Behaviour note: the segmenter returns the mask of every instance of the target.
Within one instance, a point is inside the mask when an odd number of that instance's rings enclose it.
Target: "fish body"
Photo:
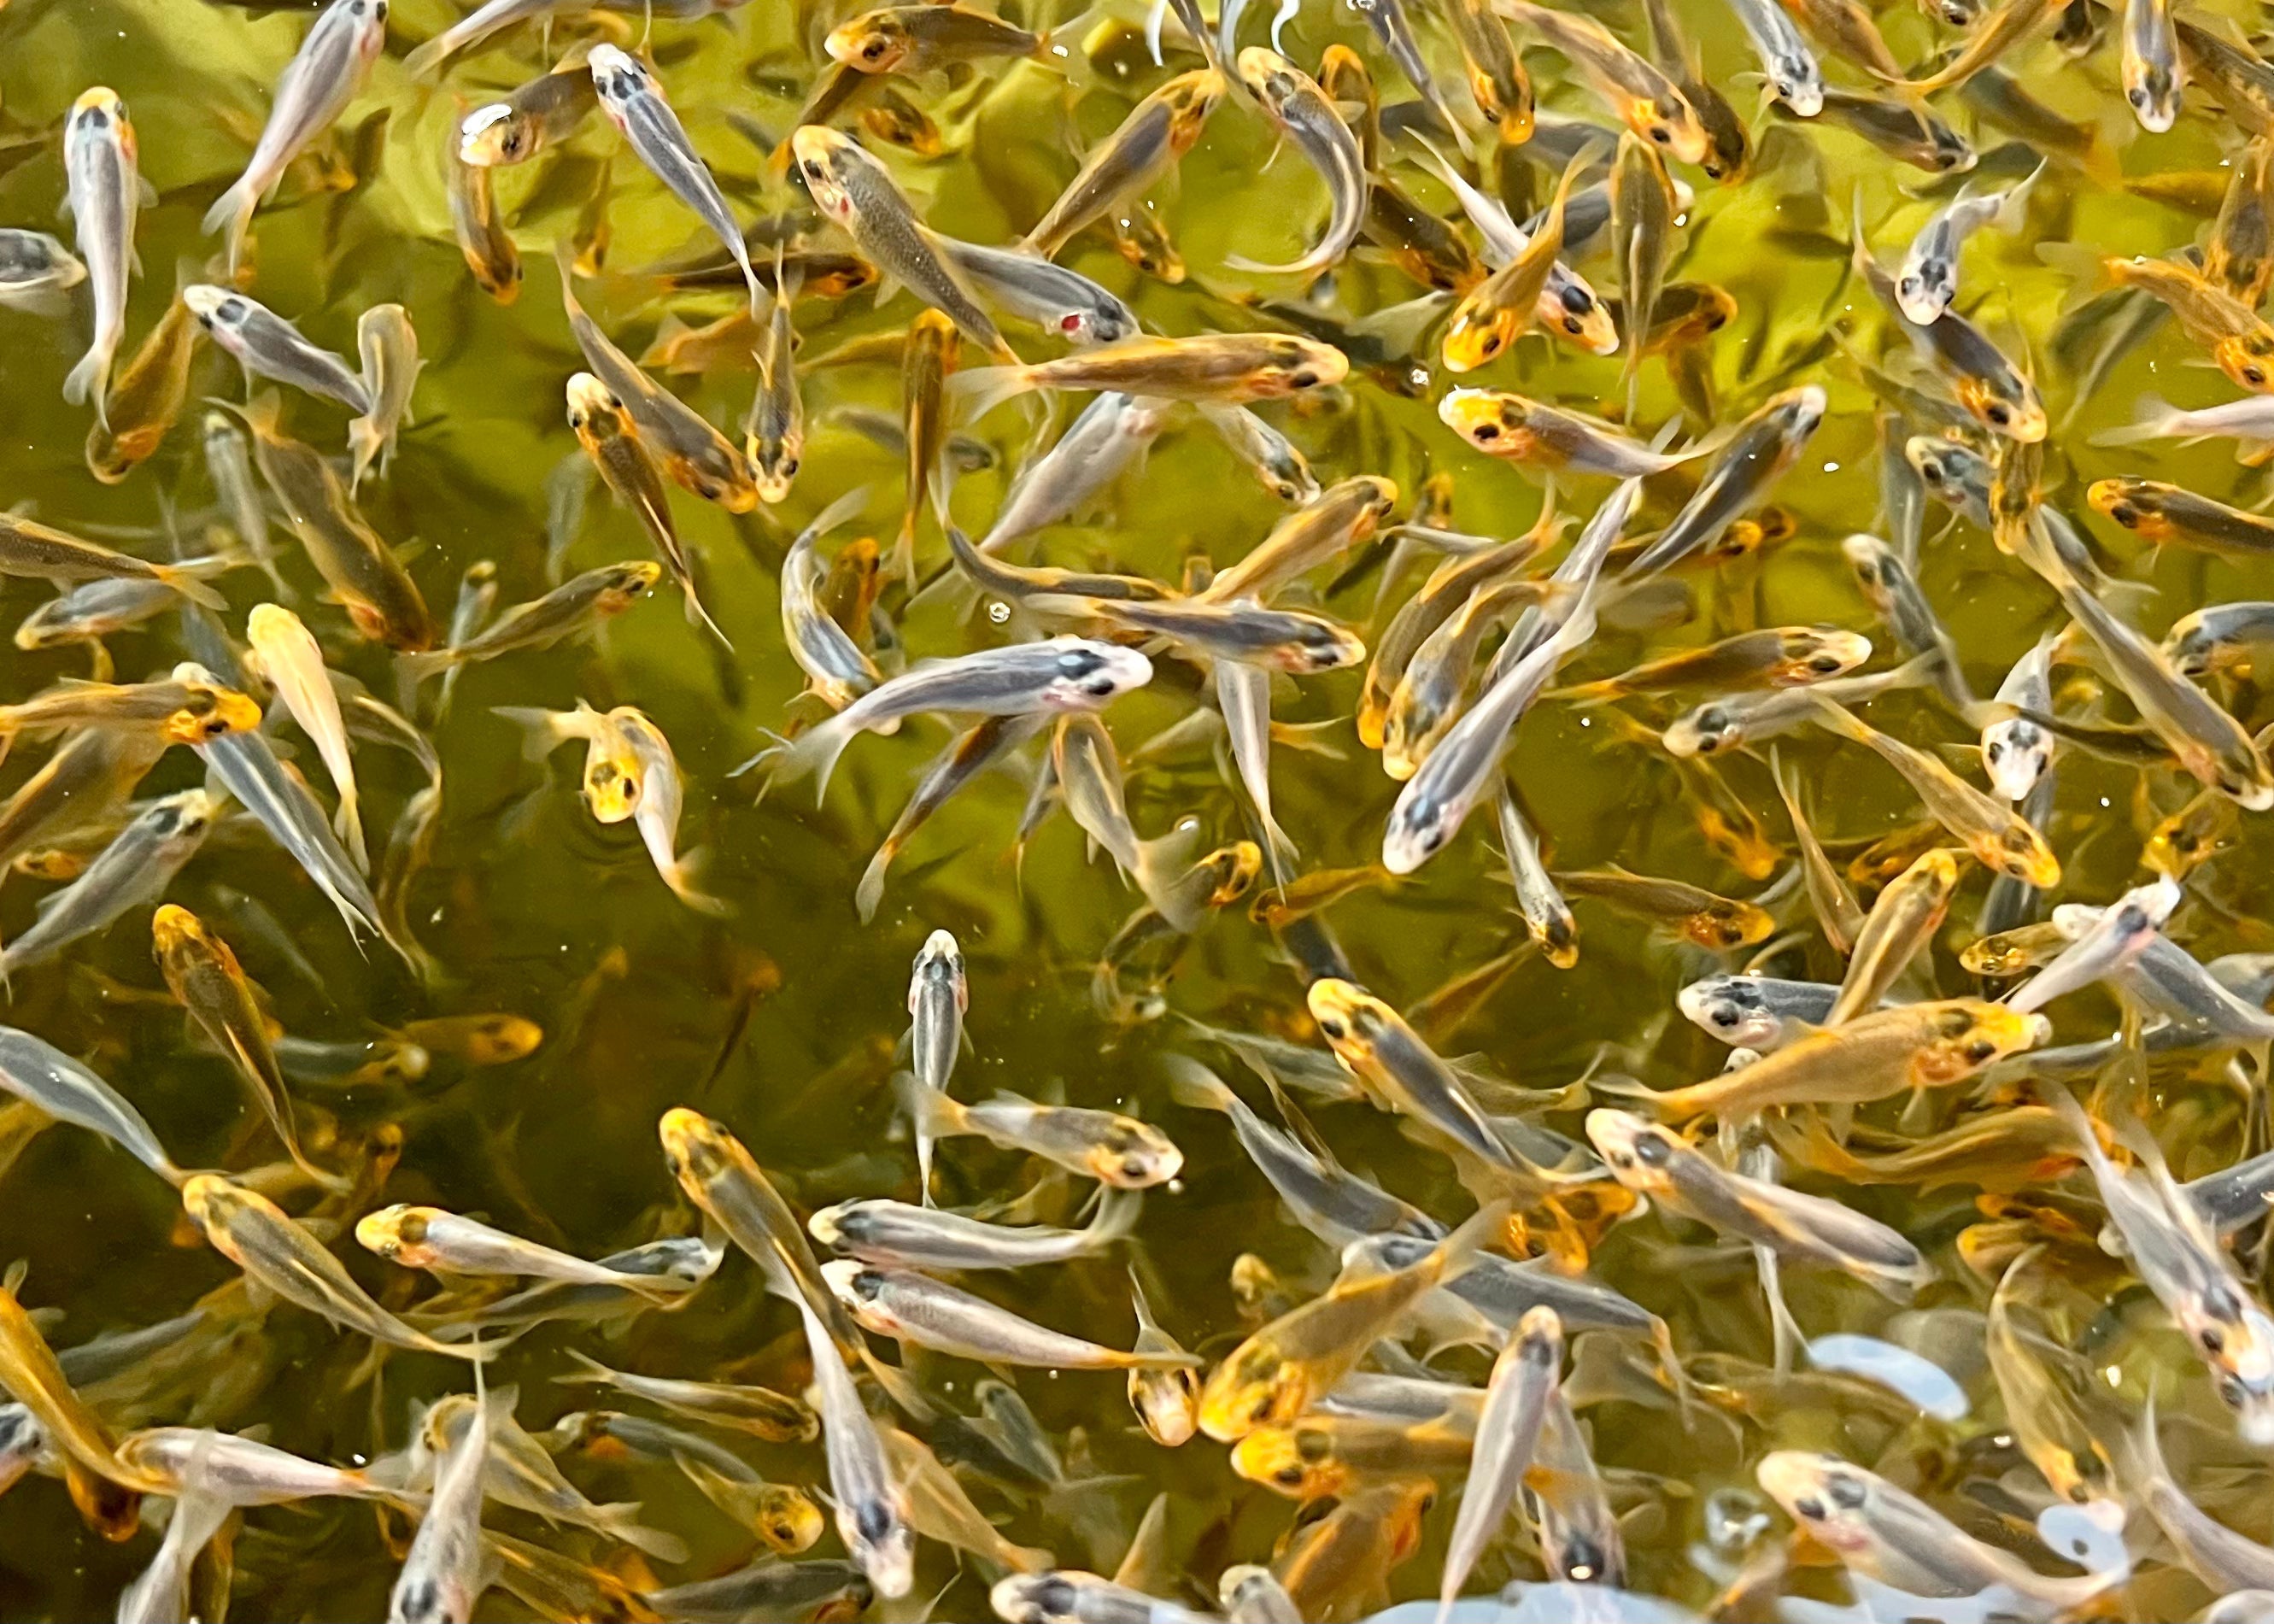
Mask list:
[[[65,124],[64,147],[68,203],[75,220],[79,250],[94,297],[94,336],[87,352],[65,380],[64,393],[67,402],[94,401],[98,422],[108,425],[107,395],[113,360],[123,337],[129,278],[139,264],[133,244],[139,209],[147,199],[147,184],[139,175],[137,136],[123,100],[107,87],[98,86],[85,92],[74,104]]]
[[[707,164],[697,153],[652,69],[645,62],[606,41],[592,48],[586,63],[601,112],[625,138],[643,163],[717,236],[744,274],[753,320],[761,318],[771,298],[752,267],[745,237]]]

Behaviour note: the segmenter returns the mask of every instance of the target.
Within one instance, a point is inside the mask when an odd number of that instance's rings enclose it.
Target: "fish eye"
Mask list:
[[[1857,1509],[1864,1504],[1868,1493],[1862,1483],[1844,1474],[1834,1474],[1826,1477],[1826,1492],[1834,1505],[1845,1509]]]
[[[2002,741],[1992,741],[1986,746],[1984,752],[1985,759],[1990,764],[1995,765],[2002,759],[2006,748]]]
[[[1827,654],[1816,656],[1810,663],[1810,669],[1822,674],[1835,674],[1841,668],[1841,662],[1836,657]]]
[[[1984,1063],[1992,1058],[1996,1052],[1996,1046],[1986,1039],[1978,1039],[1966,1046],[1963,1054],[1968,1060],[1977,1063]]]
[[[1291,1464],[1274,1473],[1274,1480],[1282,1485],[1290,1488],[1300,1488],[1306,1476],[1300,1464]]]
[[[1811,1522],[1822,1520],[1826,1515],[1826,1509],[1822,1502],[1811,1495],[1795,1501],[1792,1509],[1795,1515],[1803,1520]]]
[[[1291,387],[1299,390],[1314,387],[1318,381],[1317,374],[1306,367],[1291,375],[1289,381]]]
[[[1349,1029],[1346,1024],[1337,1018],[1329,1017],[1321,1019],[1318,1024],[1321,1033],[1331,1041],[1340,1041],[1348,1036]]]
[[[1565,285],[1559,297],[1566,311],[1574,315],[1585,315],[1592,310],[1593,302],[1587,290],[1577,285]]]
[[[817,160],[807,160],[802,165],[803,172],[809,180],[821,180],[825,178],[825,168]]]
[[[873,38],[862,49],[861,55],[865,60],[875,61],[882,58],[885,54],[888,48],[885,41],[880,38]]]
[[[1663,1168],[1672,1160],[1672,1153],[1665,1142],[1655,1135],[1644,1135],[1636,1140],[1634,1147],[1634,1157],[1645,1165],[1653,1168]]]
[[[1478,425],[1472,431],[1472,438],[1480,443],[1488,443],[1497,440],[1501,432],[1498,426],[1489,423]]]
[[[1672,138],[1671,132],[1662,125],[1653,125],[1648,132],[1649,138],[1654,142],[1663,146],[1671,144]]]
[[[1581,335],[1584,331],[1584,325],[1577,318],[1568,316],[1563,319],[1562,324],[1567,333],[1574,336]]]
[[[2011,420],[2011,413],[2004,405],[1993,403],[1985,410],[1984,415],[1988,421],[1994,425],[2001,427],[2008,425]]]
[[[2244,368],[2241,374],[2243,381],[2253,387],[2260,387],[2265,380],[2265,372],[2255,365]]]
[[[2215,1327],[2205,1327],[2199,1334],[2197,1339],[2199,1344],[2205,1353],[2215,1355],[2223,1351],[2225,1343],[2223,1333]]]
[[[865,1499],[858,1504],[855,1510],[856,1530],[862,1539],[872,1545],[880,1545],[893,1533],[897,1522],[890,1507],[881,1499]]]

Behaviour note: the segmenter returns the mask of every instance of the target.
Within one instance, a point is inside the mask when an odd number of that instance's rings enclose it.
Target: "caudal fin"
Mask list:
[[[98,341],[72,369],[67,377],[63,390],[66,401],[76,405],[92,400],[98,420],[108,431],[107,405],[107,387],[113,361],[113,344]]]
[[[159,580],[177,592],[206,608],[218,612],[224,611],[229,607],[226,598],[216,590],[200,578],[200,572],[183,566],[174,565],[153,565],[153,571]]]

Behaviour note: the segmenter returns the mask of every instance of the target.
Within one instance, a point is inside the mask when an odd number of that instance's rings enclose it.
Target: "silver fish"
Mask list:
[[[1812,118],[1823,109],[1825,89],[1821,71],[1811,49],[1782,6],[1772,0],[1730,0],[1730,7],[1753,47],[1770,89],[1799,117]]]
[[[129,279],[138,263],[133,242],[138,217],[150,188],[139,173],[136,134],[122,100],[108,87],[96,86],[84,93],[74,104],[66,124],[64,142],[68,204],[75,218],[78,243],[94,294],[94,328],[92,346],[66,378],[64,397],[72,402],[93,400],[98,419],[107,426],[107,392],[113,359],[123,335]]]
[[[88,268],[51,234],[13,228],[0,228],[0,306],[41,315],[61,314],[65,305],[62,295],[86,280]]]
[[[987,715],[1092,710],[1151,680],[1152,665],[1143,654],[1116,645],[1072,636],[1013,644],[924,664],[887,681],[781,748],[775,776],[791,781],[812,771],[825,792],[836,761],[853,738],[863,731],[890,731],[908,716],[935,712]],[[742,771],[773,754],[771,750],[744,764]]]
[[[1137,335],[1141,329],[1137,317],[1120,298],[1088,278],[1026,249],[988,246],[938,236],[931,240],[947,263],[981,297],[1080,349],[1117,343]]]
[[[289,601],[290,595],[278,568],[268,515],[254,477],[251,447],[242,430],[224,411],[212,410],[203,419],[201,441],[207,476],[230,528],[237,532],[239,543],[268,576],[279,599]]]
[[[1807,385],[1773,398],[1745,420],[1724,447],[1694,495],[1652,543],[1628,565],[1623,579],[1639,582],[1715,540],[1747,509],[1764,499],[1775,480],[1792,466],[1825,417],[1828,396],[1819,386]]]
[[[316,19],[277,83],[268,118],[244,173],[212,204],[200,226],[206,235],[225,228],[228,268],[233,276],[239,264],[245,237],[255,208],[275,188],[296,155],[332,124],[360,90],[385,43],[389,7],[387,0],[332,0]]]
[[[249,378],[271,379],[337,402],[362,418],[371,417],[375,407],[364,380],[342,357],[307,341],[291,323],[246,296],[227,287],[196,283],[184,289],[181,297],[221,347],[237,360]]]
[[[1495,1360],[1476,1432],[1473,1455],[1442,1567],[1437,1621],[1443,1624],[1477,1560],[1497,1533],[1532,1462],[1552,1394],[1558,1386],[1563,1341],[1562,1325],[1552,1308],[1541,1306],[1528,1311]]]
[[[2089,928],[2007,999],[2011,1007],[2026,1011],[2038,1010],[2055,998],[2115,975],[2146,951],[2182,898],[2181,887],[2169,876],[2161,876],[2128,892],[2102,911]]]
[[[147,1122],[120,1094],[88,1068],[32,1034],[12,1027],[0,1026],[0,1089],[26,1101],[49,1117],[85,1128],[121,1146],[147,1168],[177,1186],[187,1175],[172,1162]]]
[[[2001,192],[1977,194],[1969,182],[1921,229],[1909,245],[1895,275],[1895,298],[1904,318],[1920,327],[1929,326],[1947,310],[1958,292],[1960,251],[1968,237],[1985,227],[2010,233],[2023,223],[2029,194],[2046,167],[2043,162],[2026,179]]]
[[[421,367],[417,335],[406,309],[398,304],[382,304],[365,310],[358,321],[358,352],[363,365],[362,381],[371,400],[370,412],[349,424],[349,440],[353,460],[349,492],[352,497],[363,477],[376,463],[383,476],[391,462],[401,425],[410,419],[410,396]]]
[[[1355,136],[1315,80],[1274,51],[1259,46],[1240,49],[1237,60],[1238,74],[1277,130],[1315,169],[1327,184],[1331,207],[1329,223],[1319,242],[1292,262],[1269,266],[1234,256],[1226,262],[1233,268],[1252,273],[1308,276],[1337,264],[1353,244],[1365,221],[1368,181],[1367,166]]]
[[[433,1489],[389,1598],[388,1624],[467,1624],[487,1578],[486,1553],[480,1533],[490,1450],[489,1404],[477,1400],[471,1422],[443,1457],[436,1471]]]
[[[753,267],[745,237],[709,168],[695,150],[653,71],[644,62],[610,43],[593,46],[587,64],[603,114],[625,137],[640,160],[720,238],[742,271],[749,289],[752,320],[762,320],[771,298]]]
[[[1993,791],[2016,804],[2027,799],[2052,766],[2056,741],[2052,734],[2026,716],[2012,715],[1987,723],[1981,731],[1981,749],[1985,771]],[[2052,653],[2057,638],[2048,635],[2014,664],[1995,694],[1996,703],[2044,714],[2051,712],[2052,701],[2050,676]]]
[[[1014,1269],[1094,1255],[1125,1239],[1133,1228],[1142,1199],[1132,1191],[1103,1191],[1096,1216],[1088,1227],[1077,1229],[1040,1225],[1010,1226],[990,1223],[956,1213],[879,1199],[846,1202],[815,1213],[807,1224],[814,1237],[847,1257],[873,1265],[922,1269],[969,1270]]]
[[[1969,713],[1977,702],[1963,676],[1956,644],[1944,627],[1912,571],[1896,550],[1875,536],[1859,533],[1848,538],[1841,545],[1859,588],[1906,656],[1932,655],[1939,686],[1961,714]]]
[[[162,798],[135,817],[68,888],[49,897],[34,923],[0,950],[0,983],[27,966],[45,960],[74,941],[104,929],[129,910],[156,900],[205,840],[226,801],[198,788]]]
[[[1747,974],[1710,976],[1683,987],[1675,999],[1680,1013],[1721,1042],[1766,1054],[1806,1034],[1806,1029],[1822,1024],[1839,996],[1838,984],[1782,980]]]
[[[820,1393],[819,1409],[838,1530],[847,1549],[882,1596],[904,1597],[911,1587],[915,1537],[909,1524],[907,1496],[889,1468],[882,1440],[829,1333],[794,1286],[778,1282],[775,1288],[791,1296],[801,1313]]]
[[[1165,402],[1111,391],[1099,394],[1080,414],[1048,451],[1022,468],[978,551],[990,553],[1073,514],[1142,457],[1165,425],[1169,407]]]
[[[1122,1351],[1039,1326],[988,1301],[909,1270],[874,1267],[850,1258],[824,1263],[821,1272],[838,1297],[866,1328],[917,1345],[982,1362],[1053,1369],[1197,1368],[1202,1361],[1185,1353]]]

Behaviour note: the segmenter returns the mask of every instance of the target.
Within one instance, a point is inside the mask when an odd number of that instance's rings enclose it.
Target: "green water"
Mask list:
[[[1169,1104],[1156,1056],[1185,1041],[1173,1021],[1121,1026],[1089,995],[1091,970],[1137,899],[1064,817],[1011,846],[1025,790],[1018,774],[994,774],[958,798],[915,838],[871,926],[851,906],[854,883],[922,765],[945,739],[936,723],[862,740],[817,811],[804,786],[755,802],[727,771],[761,744],[802,681],[783,647],[767,560],[811,513],[864,483],[869,528],[888,539],[897,519],[900,457],[833,425],[832,410],[899,407],[896,368],[817,372],[805,385],[814,425],[804,474],[778,513],[735,519],[679,494],[675,512],[734,647],[730,661],[682,620],[668,585],[597,642],[468,670],[436,732],[446,811],[432,864],[416,883],[410,921],[448,974],[422,989],[384,954],[362,957],[314,887],[256,829],[220,834],[170,892],[230,940],[296,1035],[347,1038],[421,1015],[501,1010],[538,1021],[547,1041],[528,1059],[484,1071],[439,1067],[416,1095],[305,1096],[355,1124],[398,1118],[408,1135],[385,1200],[431,1202],[591,1256],[689,1223],[656,1146],[657,1116],[689,1104],[727,1123],[802,1207],[861,1194],[913,1194],[913,1154],[893,1128],[891,1046],[904,1027],[907,966],[940,927],[960,937],[971,967],[970,1049],[956,1090],[968,1100],[998,1086],[1162,1122],[1189,1157],[1184,1177],[1148,1199],[1140,1239],[1167,1327],[1187,1346],[1219,1353],[1245,1328],[1225,1281],[1238,1254],[1316,1286],[1331,1259],[1288,1221],[1216,1119]],[[543,61],[532,29],[460,60],[439,92],[412,85],[401,54],[448,19],[437,0],[398,6],[388,55],[341,124],[389,110],[382,164],[349,193],[291,200],[257,219],[254,293],[320,343],[351,354],[357,314],[399,300],[411,310],[429,365],[393,473],[362,496],[439,614],[462,570],[494,560],[503,602],[546,585],[545,477],[575,447],[561,407],[566,375],[581,365],[559,310],[549,244],[571,227],[596,157],[614,152],[612,268],[701,247],[693,221],[595,119],[574,140],[572,168],[505,173],[500,185],[530,271],[509,306],[483,296],[450,240],[440,187],[453,92],[505,86]],[[1578,674],[1619,670],[1644,655],[1755,624],[1815,620],[1871,629],[1836,545],[1876,504],[1870,396],[1818,340],[1829,325],[1876,347],[1882,319],[1843,278],[1847,199],[1856,182],[1891,258],[1925,214],[1896,185],[1918,184],[1865,145],[1818,133],[1833,214],[1796,177],[1717,189],[1692,170],[1698,197],[1675,275],[1721,283],[1743,312],[1714,346],[1724,418],[1807,379],[1832,390],[1833,411],[1780,497],[1802,530],[1766,557],[1690,575],[1698,613],[1666,632],[1605,634]],[[46,228],[63,192],[50,139],[79,90],[106,82],[132,109],[160,199],[143,222],[127,350],[162,309],[207,203],[236,171],[303,25],[194,1],[12,3],[0,11],[0,220]],[[42,1134],[0,1184],[0,1256],[30,1262],[26,1303],[62,1312],[50,1340],[66,1345],[177,1313],[233,1274],[215,1253],[175,1240],[173,1193],[86,1134]],[[1955,1370],[1977,1402],[1957,1427],[1773,1399],[1744,1433],[1681,1432],[1663,1410],[1607,1402],[1589,1410],[1597,1454],[1631,1509],[1634,1587],[1702,1603],[1714,1586],[1685,1557],[1715,1489],[1751,1492],[1765,1447],[1818,1446],[1955,1483],[1962,1440],[1996,1430],[1997,1395],[1977,1359]],[[86,1057],[147,1114],[181,1164],[242,1167],[271,1157],[224,1064],[185,1043],[178,1011],[117,990],[162,989],[141,912],[15,983],[8,1020]],[[1523,1085],[1556,1086],[1608,1044],[1660,1086],[1710,1075],[1722,1051],[1671,1013],[1673,993],[1710,966],[1635,923],[1580,903],[1584,954],[1568,974],[1526,960],[1445,1046]],[[1089,1470],[1126,1477],[1102,1501],[1102,1548],[980,1492],[981,1503],[1069,1564],[1112,1571],[1118,1539],[1159,1489],[1173,1495],[1171,1560],[1211,1589],[1222,1566],[1262,1560],[1291,1521],[1292,1505],[1231,1476],[1220,1445],[1172,1452],[1135,1431],[1117,1376],[1021,1373],[1020,1391]],[[67,528],[157,523],[162,495],[192,513],[208,502],[193,411],[156,457],[115,488],[96,485],[81,462],[87,414],[60,399],[85,304],[66,322],[0,312],[0,500]],[[1602,726],[1561,706],[1532,716],[1512,760],[1560,868],[1615,862],[1736,894],[1754,889],[1702,842],[1663,760],[1605,738]],[[411,1402],[461,1388],[449,1361],[392,1355],[378,1394],[355,1384],[366,1349],[288,1307],[231,1363],[227,1396],[199,1418],[334,1462],[399,1447]],[[669,734],[689,782],[681,845],[710,853],[704,882],[735,909],[702,918],[659,884],[629,825],[600,829],[559,762],[527,766],[493,705],[637,704]],[[892,162],[934,227],[983,243],[1011,240],[1071,173],[1073,147],[1117,123],[1128,95],[1104,72],[1075,109],[1052,76],[1030,66],[931,163]],[[494,1367],[531,1431],[594,1401],[552,1380],[566,1348],[657,1375],[744,1374],[795,1386],[804,1350],[783,1307],[734,1255],[684,1310],[636,1320],[619,1341],[560,1327],[535,1332]],[[1058,527],[1041,551],[1051,560],[1174,576],[1193,552],[1238,558],[1282,512],[1204,428],[1181,418],[1094,525]],[[781,207],[730,109],[779,135],[812,72],[802,15],[760,4],[701,24],[659,23],[653,34],[673,99],[745,219]],[[1519,932],[1485,820],[1393,892],[1361,892],[1329,916],[1359,976],[1393,1004],[1419,1000]],[[1321,209],[1315,180],[1252,109],[1231,102],[1156,198],[1196,280],[1228,256],[1284,259]],[[1537,487],[1466,450],[1434,418],[1361,375],[1327,408],[1299,416],[1268,406],[1324,477],[1388,474],[1410,495],[1431,471],[1457,476],[1454,516],[1475,530],[1513,535],[1539,509]],[[246,1619],[378,1616],[396,1566],[368,1508],[343,1502],[252,1513],[238,1550],[233,1616]],[[2028,244],[2071,236],[2112,252],[2169,252],[2201,222],[2054,169],[2021,243],[1985,237],[1969,253],[1968,297],[1989,289],[1976,314],[2044,355],[2065,284]],[[1683,1349],[1768,1357],[1768,1321],[1744,1261],[1700,1259],[1701,1233],[1650,1217],[1619,1229],[1595,1260],[1596,1274],[1664,1315]],[[2096,451],[2094,429],[2127,420],[2145,389],[2187,404],[2225,397],[2168,329],[2127,361],[2056,439],[2054,500],[2084,518],[2084,485],[2113,471],[2146,471],[2248,504],[2257,485],[2216,446]],[[0,1500],[0,1617],[106,1613],[155,1537],[115,1546],[83,1529],[57,1482],[35,1476]],[[1932,511],[1922,573],[1972,679],[1988,691],[2058,620],[2051,593],[1962,526]],[[1269,934],[1234,907],[1174,961],[1169,1007],[1226,1026],[1305,1036],[1301,984]],[[1374,858],[1395,790],[1346,722],[1330,754],[1275,752],[1275,792],[1307,866]],[[2067,869],[2061,897],[2100,900],[2128,883],[2143,827],[2131,771],[2070,753],[2049,835]],[[1901,785],[1859,751],[1787,741],[1829,839],[1862,842],[1917,816]],[[695,1548],[666,1581],[720,1572],[754,1548],[671,1471],[570,1469],[595,1499],[635,1499]],[[2264,946],[2264,843],[2256,823],[2198,882],[2186,944],[2198,955]],[[1037,1272],[984,1289],[1040,1321],[1126,1343],[1125,1275],[1111,1259]],[[1442,1216],[1471,1204],[1435,1154],[1345,1105],[1317,1113],[1352,1165]],[[1948,1247],[1973,1216],[1969,1191],[1853,1192],[1847,1198],[1929,1244],[1942,1275],[1917,1308],[1975,1312],[1988,1292]],[[1202,753],[1132,772],[1131,810],[1141,833],[1191,814],[1224,838],[1243,832],[1233,793]],[[1593,410],[1619,392],[1619,361],[1529,347],[1476,380]],[[2147,570],[2150,632],[2199,605],[2274,587],[2261,568],[2172,552]],[[1144,283],[1097,238],[1067,259],[1175,335],[1229,320],[1198,286]],[[1896,1336],[1895,1309],[1847,1282],[1796,1272],[1792,1301],[1811,1333],[1852,1330]],[[2159,1332],[2120,1342],[2126,1390],[2220,1423]],[[336,666],[393,693],[389,658],[356,639],[297,557],[285,568]],[[798,310],[807,357],[904,324],[915,306],[806,303]],[[1019,1158],[965,1141],[943,1151],[945,1199],[981,1202],[1025,1187]],[[2114,103],[2112,39],[2087,71],[2029,56],[2033,87],[2074,117]],[[2221,128],[2200,112],[2128,154],[2134,174],[2218,163]],[[1195,703],[1188,667],[1106,717],[1125,754]],[[1386,84],[1393,73],[1356,17],[1311,6],[1289,31],[1290,56],[1314,64],[1332,40],[1361,50]],[[629,515],[595,495],[570,569],[646,554]],[[2216,1109],[2174,1118],[2181,1176],[2237,1154],[2233,1118]],[[984,1578],[928,1545],[918,1598],[948,1587],[937,1617],[985,1614]],[[405,758],[358,753],[376,836],[422,780]],[[664,309],[615,282],[587,291],[605,326],[636,354]],[[1304,679],[1277,701],[1284,722],[1348,718],[1356,674]],[[125,635],[112,650],[127,678],[170,666],[182,651],[169,621]],[[1417,291],[1379,265],[1353,263],[1337,296],[1354,315]],[[950,653],[1000,635],[919,613],[900,628],[919,655]],[[1750,68],[1718,9],[1685,9],[1725,86]],[[85,672],[77,651],[11,656],[5,697]],[[1916,741],[1962,736],[1941,712],[1899,697],[1872,713]],[[730,428],[748,402],[749,373],[704,379],[688,393]],[[770,1477],[825,1486],[819,1447],[752,1451]],[[1600,116],[1549,54],[1533,53],[1544,106]],[[1780,838],[1774,793],[1764,765],[1741,761],[1728,779]],[[426,1289],[346,1244],[358,1276],[398,1307]],[[2138,1590],[2149,1616],[2193,1605],[2192,1582],[2159,1568]],[[1442,1503],[1397,1595],[1434,1593]],[[304,397],[290,403],[296,434],[335,447],[341,415]],[[493,1507],[493,1525],[605,1557],[590,1538]],[[955,491],[968,525],[983,524],[1003,488],[999,473],[968,476]],[[2098,994],[2059,1011],[2063,1039],[2105,1032],[2112,1009]],[[1907,8],[1885,19],[1898,58],[1928,49],[1934,30]],[[0,899],[0,934],[20,932],[42,886],[15,878]],[[1647,366],[1639,422],[1653,427],[1675,409],[1660,367]],[[980,1371],[921,1359],[917,1367],[952,1404]],[[208,347],[197,393],[238,392],[235,365]],[[230,577],[232,630],[265,591],[255,575]],[[1016,411],[979,431],[1011,460],[1024,444]],[[1946,1492],[1937,1503],[1978,1532],[1996,1531],[1992,1514]],[[1537,1575],[1504,1546],[1471,1582]],[[1352,622],[1367,618],[1370,579],[1324,605]],[[145,793],[200,776],[186,752],[160,767]],[[1977,871],[1952,909],[1962,941],[1979,904]],[[28,613],[44,589],[10,583],[0,609]],[[679,301],[692,320],[726,312],[733,296]],[[1604,482],[1577,481],[1562,500],[1584,515]],[[2057,422],[2068,382],[2038,367]],[[1938,954],[1946,991],[1962,990],[1954,952]],[[500,1590],[481,1617],[524,1616]],[[1617,274],[1600,255],[1582,266],[1600,288]]]

